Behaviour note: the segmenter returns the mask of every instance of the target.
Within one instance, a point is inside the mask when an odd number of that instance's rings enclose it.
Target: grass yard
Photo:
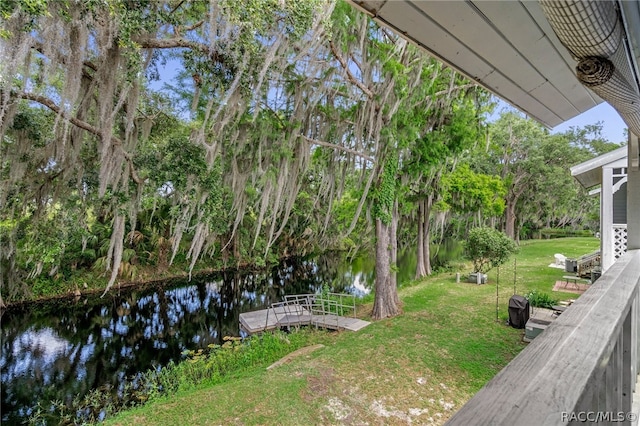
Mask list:
[[[528,241],[522,244],[514,266],[512,261],[500,268],[498,291],[498,319],[496,319],[496,292],[497,270],[490,271],[488,285],[478,285],[455,281],[455,273],[449,273],[405,285],[400,290],[404,313],[398,317],[376,322],[356,333],[307,332],[308,345],[320,343],[325,347],[267,371],[265,365],[235,373],[222,384],[207,385],[155,400],[142,407],[125,412],[105,423],[113,425],[242,425],[409,424],[442,424],[526,345],[522,341],[523,331],[506,326],[508,300],[515,286],[518,295],[534,290],[551,294],[553,286],[567,272],[547,267],[559,252],[571,259],[598,249],[599,241],[593,238],[565,238],[561,239]],[[372,303],[359,307],[359,316],[365,319],[370,315]],[[559,300],[579,297],[571,293],[552,293]],[[470,270],[460,271],[465,276]]]

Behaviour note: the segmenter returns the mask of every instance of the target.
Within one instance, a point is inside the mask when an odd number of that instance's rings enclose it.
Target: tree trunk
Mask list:
[[[505,234],[510,238],[515,240],[515,226],[516,216],[515,212],[516,200],[507,200],[507,205],[505,211]]]
[[[233,236],[232,247],[233,256],[237,267],[240,267],[241,261],[240,243],[239,240],[238,232],[235,232]]]
[[[421,200],[418,204],[418,226],[417,255],[416,279],[431,275],[432,272],[430,260],[430,214],[433,197],[430,195],[427,199]]]
[[[393,283],[391,278],[390,233],[389,225],[384,224],[379,218],[376,221],[376,263],[375,270],[376,274],[375,285],[375,298],[372,316],[374,320],[395,316],[399,314],[399,306],[398,301],[397,288]]]
[[[423,214],[424,212],[424,225],[423,230],[424,234],[423,239],[423,263],[424,261],[426,275],[431,275],[432,271],[430,257],[430,237],[431,227],[430,216],[431,210],[433,203],[433,195],[429,195],[426,200],[422,201],[424,202]]]
[[[397,231],[399,219],[399,214],[398,203],[397,198],[394,203],[392,214],[392,221],[390,229],[390,253],[391,269],[390,271],[391,285],[394,290],[396,300],[396,304],[399,304],[399,300],[397,292],[397,254],[398,250],[397,243]]]
[[[521,237],[526,238],[524,239],[533,238],[527,234],[523,235],[521,235],[521,231],[524,227],[525,220],[524,219],[522,214],[520,214],[520,215],[516,217],[515,229],[517,230],[516,233],[517,236],[516,243],[519,247]]]
[[[424,235],[424,224],[423,203],[421,200],[418,204],[418,221],[417,244],[417,261],[415,279],[421,278],[427,275],[426,270],[424,263],[423,243]]]

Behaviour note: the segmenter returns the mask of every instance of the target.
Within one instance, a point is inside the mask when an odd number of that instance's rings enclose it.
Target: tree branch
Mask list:
[[[338,61],[347,75],[348,80],[354,84],[367,95],[368,98],[373,99],[374,95],[373,92],[354,76],[350,70],[349,71],[348,65],[344,58],[339,53],[333,41],[329,42],[332,53]]]
[[[197,22],[190,26],[182,28],[182,27],[180,28],[182,32],[183,31],[191,31],[196,29],[197,28],[201,27],[204,23],[204,21],[202,20],[198,22]]]
[[[349,55],[352,62],[357,66],[361,73],[362,73],[362,67],[359,61],[358,61],[353,53],[352,53]]]
[[[189,40],[182,37],[177,37],[164,39],[160,39],[148,37],[143,38],[137,38],[133,40],[143,48],[148,49],[157,49],[184,48],[192,49],[203,53],[213,60],[222,63],[228,62],[223,55],[206,44]]]
[[[12,92],[13,95],[19,98],[36,102],[46,107],[74,125],[93,134],[102,138],[103,134],[102,130],[86,122],[75,117],[64,111],[49,98],[31,93],[25,92]],[[121,140],[115,136],[111,136],[111,142],[120,149],[124,158],[126,159],[130,166],[132,179],[138,184],[142,184],[143,180],[138,176],[130,154],[123,149],[123,144]]]
[[[435,93],[434,96],[438,97],[439,96],[446,95],[450,95],[451,93],[465,89],[476,87],[479,85],[475,83],[469,83],[467,84],[453,87],[453,88],[446,89]]]
[[[193,41],[180,37],[161,39],[148,37],[144,38],[136,38],[134,41],[139,44],[143,48],[157,48],[161,49],[172,48],[181,48],[179,47],[194,49],[200,51],[208,51],[210,50],[207,45]]]
[[[44,47],[43,43],[37,42],[32,46],[35,50],[47,58]],[[88,60],[83,61],[84,66],[96,72],[98,69],[97,65],[92,62]],[[58,57],[56,60],[63,64],[67,65],[68,63],[67,58],[58,52],[56,52]],[[83,68],[83,74],[91,78],[91,77]]]
[[[336,150],[345,152],[350,153],[357,156],[369,161],[375,163],[374,158],[368,155],[355,150],[338,145],[327,142],[321,141],[301,135],[305,140],[313,144],[328,147]]]
[[[174,13],[181,7],[185,0],[181,0],[171,9],[170,14],[172,14]]]
[[[51,99],[31,93],[25,92],[13,92],[14,95],[20,98],[33,101],[45,106],[63,118],[76,126],[81,128],[97,136],[102,136],[102,131],[88,123],[75,117],[71,116],[67,113],[62,111],[60,107],[54,103]]]
[[[398,37],[397,35],[390,31],[386,28],[382,26],[380,28],[385,36],[391,41],[393,41],[397,39]]]
[[[165,39],[159,39],[147,37],[148,38],[136,38],[134,41],[139,44],[143,48],[158,48],[162,49],[167,48],[176,48],[180,47],[189,48],[200,50],[206,49],[206,46],[204,44],[196,42],[180,37],[171,38]]]

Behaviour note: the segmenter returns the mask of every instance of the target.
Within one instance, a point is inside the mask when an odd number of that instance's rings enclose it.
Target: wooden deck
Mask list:
[[[248,333],[252,334],[276,329],[296,327],[306,325],[335,330],[357,331],[367,326],[369,322],[353,317],[338,315],[326,309],[330,306],[340,312],[350,311],[355,315],[355,304],[351,306],[340,303],[337,306],[335,300],[328,301],[314,295],[303,295],[288,299],[283,302],[274,303],[270,308],[251,312],[241,313],[239,317],[241,328]]]
[[[369,322],[355,318],[332,315],[313,315],[311,325],[318,327],[337,330],[357,331],[365,327],[371,323]]]
[[[303,308],[299,314],[295,314],[287,313],[283,308],[270,308],[262,310],[249,312],[240,314],[240,322],[242,329],[251,334],[282,328],[296,327],[306,325],[335,330],[357,331],[365,327],[371,323],[355,318],[332,315],[322,315],[312,314]]]
[[[287,326],[297,326],[310,323],[312,315],[310,311],[301,306],[294,307],[288,306],[279,306],[261,310],[243,313],[239,314],[240,326],[246,331],[251,334],[259,332],[271,330]]]

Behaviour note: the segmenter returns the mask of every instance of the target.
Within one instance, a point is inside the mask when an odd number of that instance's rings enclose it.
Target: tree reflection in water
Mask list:
[[[45,408],[54,401],[70,403],[74,398],[84,396],[89,390],[109,386],[120,392],[127,379],[140,372],[180,360],[185,350],[203,348],[212,343],[222,344],[223,336],[239,336],[239,313],[265,308],[272,302],[281,301],[286,294],[315,293],[326,283],[334,290],[364,295],[373,281],[371,258],[346,262],[340,255],[325,255],[312,260],[291,259],[267,272],[256,273],[232,271],[194,279],[190,282],[174,280],[157,285],[119,292],[113,291],[103,298],[77,299],[34,304],[6,311],[2,316],[1,337],[2,422],[10,424],[22,423],[30,416],[38,402]]]

